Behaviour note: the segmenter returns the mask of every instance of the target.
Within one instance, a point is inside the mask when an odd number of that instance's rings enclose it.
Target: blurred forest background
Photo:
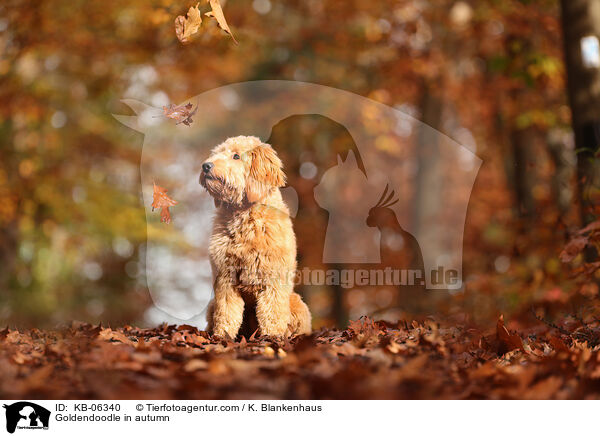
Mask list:
[[[147,235],[139,172],[142,135],[120,124],[111,114],[133,114],[120,100],[129,97],[159,107],[229,83],[263,79],[299,80],[340,88],[400,109],[474,150],[484,162],[477,179],[467,214],[464,245],[465,292],[446,298],[438,298],[437,315],[466,317],[480,323],[495,323],[499,313],[527,314],[533,305],[544,316],[594,307],[598,291],[594,249],[575,248],[572,255],[559,255],[571,237],[599,213],[598,171],[594,170],[597,147],[595,84],[598,69],[586,74],[578,69],[579,32],[593,31],[600,23],[587,9],[595,1],[565,1],[563,15],[558,0],[382,0],[369,2],[348,0],[230,0],[221,4],[238,45],[213,22],[207,22],[189,45],[182,45],[174,33],[174,18],[194,5],[174,0],[82,1],[45,1],[7,0],[0,7],[0,323],[42,326],[73,319],[95,322],[156,324],[144,276],[144,251]],[[334,325],[395,306],[405,311],[391,288],[341,290],[325,287],[299,288],[314,313],[314,327]],[[327,119],[302,117],[272,131],[283,159],[297,137],[313,145],[306,158],[334,164],[337,150],[348,150],[346,131]],[[324,215],[304,210],[293,223],[298,234],[300,264],[319,263],[308,245]],[[308,204],[323,169],[286,161],[286,172]],[[569,95],[574,107],[592,107],[578,119],[571,109]],[[589,98],[581,103],[578,85]],[[567,70],[574,79],[567,87]]]

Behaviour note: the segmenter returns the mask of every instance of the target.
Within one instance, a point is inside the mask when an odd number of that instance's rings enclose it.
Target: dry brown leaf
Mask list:
[[[556,336],[553,336],[549,338],[549,342],[553,349],[558,352],[569,352],[569,348],[560,337]]]
[[[387,350],[393,354],[396,354],[406,349],[406,346],[400,344],[394,341],[391,341],[386,347]]]
[[[357,346],[361,347],[373,344],[379,342],[380,337],[386,333],[385,332],[381,325],[368,317],[362,317],[358,320],[349,322],[349,326],[346,333],[353,341]]]
[[[582,229],[578,231],[579,235],[600,230],[600,220],[598,220],[592,222]]]
[[[185,343],[186,341],[186,336],[181,332],[178,331],[174,333],[172,337],[172,341],[177,343],[181,342]]]
[[[109,328],[101,330],[97,338],[107,341],[115,341],[123,343],[129,345],[135,346],[135,343],[126,336],[121,332]]]
[[[211,7],[212,11],[205,13],[206,16],[215,18],[219,26],[232,37],[234,43],[238,44],[229,27],[223,13],[219,0],[209,0]]]
[[[205,361],[200,359],[192,359],[185,364],[183,368],[185,372],[194,372],[198,370],[203,370],[207,368],[209,364]]]
[[[202,346],[207,343],[209,343],[209,340],[200,335],[191,335],[188,339],[188,343],[190,343],[196,346]]]
[[[171,206],[177,205],[178,202],[170,198],[167,194],[167,190],[154,183],[153,186],[153,195],[152,212],[156,208],[161,208],[161,222],[168,224],[170,223],[171,219],[169,208]]]
[[[198,5],[190,7],[185,17],[180,15],[175,18],[175,28],[176,34],[181,43],[186,44],[191,42],[190,37],[194,34],[198,32],[202,22],[201,14],[198,7],[199,3],[196,4]]]
[[[586,246],[588,244],[589,238],[585,236],[577,236],[569,241],[560,254],[560,259],[563,263],[567,263],[572,261]]]
[[[504,354],[510,351],[517,349],[524,351],[523,343],[521,337],[515,334],[511,334],[504,325],[503,315],[500,315],[497,324],[497,328],[496,332],[498,341],[500,342],[500,348],[499,353]]]
[[[163,112],[165,117],[176,120],[176,125],[183,123],[185,125],[190,126],[193,122],[192,118],[198,110],[198,106],[197,104],[194,110],[192,102],[184,105],[179,105],[171,104],[168,106],[163,106]]]
[[[29,361],[29,360],[24,354],[20,352],[16,352],[13,356],[12,358],[14,362],[18,364],[22,364],[25,362]]]
[[[564,382],[564,378],[556,376],[552,376],[539,382],[534,385],[529,387],[524,393],[524,399],[531,400],[552,399],[558,390],[560,389]]]

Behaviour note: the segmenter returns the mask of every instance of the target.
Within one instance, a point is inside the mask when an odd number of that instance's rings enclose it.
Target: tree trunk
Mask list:
[[[598,208],[598,194],[600,187],[600,169],[597,157],[600,141],[600,67],[591,68],[585,66],[581,51],[581,38],[588,36],[595,36],[600,38],[600,0],[561,0],[562,19],[565,53],[565,61],[568,79],[568,88],[577,153],[577,179],[581,219],[584,225],[593,219],[594,207]]]

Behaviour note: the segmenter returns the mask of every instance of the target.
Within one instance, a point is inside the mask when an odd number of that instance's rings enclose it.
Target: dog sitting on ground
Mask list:
[[[209,250],[214,282],[214,298],[209,305],[207,317],[209,332],[219,336],[234,338],[240,333],[254,332],[255,328],[251,323],[254,318],[261,335],[282,337],[311,332],[311,316],[307,306],[293,289],[294,276],[296,269],[296,241],[288,209],[282,198],[279,188],[286,184],[281,161],[272,147],[255,137],[239,136],[227,140],[214,148],[210,156],[202,165],[200,183],[213,198],[217,210],[210,242]]]

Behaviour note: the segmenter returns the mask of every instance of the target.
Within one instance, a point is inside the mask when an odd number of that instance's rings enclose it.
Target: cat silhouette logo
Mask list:
[[[299,209],[297,192],[303,191],[302,202],[310,196],[306,186],[314,188],[314,208],[327,213],[326,231],[321,234],[320,226],[311,246],[322,248],[322,263],[332,268],[367,269],[415,264],[427,290],[462,290],[463,234],[471,192],[482,161],[477,155],[475,140],[466,129],[452,128],[449,133],[463,144],[421,122],[400,106],[391,107],[349,92],[321,85],[301,82],[265,80],[230,84],[191,97],[186,101],[198,107],[192,125],[178,124],[165,117],[161,107],[170,103],[158,94],[151,99],[153,106],[132,98],[122,100],[134,113],[129,115],[114,115],[119,122],[144,134],[140,171],[148,234],[161,236],[149,238],[143,252],[146,282],[154,304],[149,315],[155,320],[202,325],[206,308],[212,296],[212,274],[206,250],[214,208],[212,199],[198,184],[199,167],[214,146],[233,136],[255,136],[268,143],[275,127],[294,117],[319,115],[344,127],[352,141],[351,152],[341,151],[334,166],[322,156],[337,154],[336,141],[302,143],[303,133],[295,134],[296,145],[269,141],[280,154],[287,172],[302,170],[301,164],[313,168],[311,179],[289,177],[293,182],[282,192],[293,217]],[[151,210],[153,181],[160,184],[179,202],[172,222],[167,230],[160,226],[159,219]],[[407,245],[415,246],[408,262],[398,262]],[[129,97],[143,97],[136,90],[138,84],[132,79]]]
[[[21,401],[8,405],[4,405],[6,416],[6,428],[9,433],[14,433],[16,429],[48,429],[51,412],[45,408],[34,403],[25,401]]]

